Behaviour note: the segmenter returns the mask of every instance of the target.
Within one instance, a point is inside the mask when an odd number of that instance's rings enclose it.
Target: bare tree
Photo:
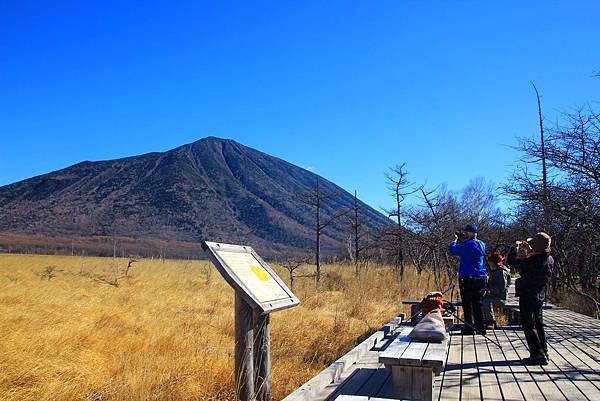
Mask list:
[[[462,190],[460,194],[460,208],[461,212],[459,215],[461,219],[460,224],[473,223],[477,224],[483,235],[489,234],[487,231],[497,223],[502,221],[502,213],[497,205],[497,194],[499,191],[494,183],[486,180],[482,177],[474,177]]]
[[[419,272],[428,267],[433,270],[436,285],[440,288],[444,271],[448,280],[451,281],[456,273],[455,263],[452,262],[448,253],[448,238],[455,229],[460,219],[459,214],[460,206],[454,194],[448,191],[445,186],[439,186],[428,191],[423,187],[419,188],[422,204],[409,209],[406,214],[407,226],[412,234],[409,238],[410,242],[408,247],[409,253],[414,261]]]
[[[128,263],[124,271],[124,277],[129,277],[129,272],[133,265],[133,263],[137,262],[137,261],[134,257],[130,256],[128,262]]]
[[[294,256],[286,258],[283,262],[283,267],[288,271],[290,284],[290,288],[293,292],[294,286],[294,282],[295,278],[306,277],[314,277],[314,274],[306,275],[300,275],[296,274],[296,270],[297,270],[302,266],[308,263],[311,258],[307,254],[303,256]]]
[[[318,284],[321,277],[321,237],[325,228],[332,224],[336,220],[349,212],[344,208],[338,210],[334,210],[330,213],[324,214],[324,209],[327,207],[331,208],[331,204],[334,199],[339,196],[340,192],[336,190],[327,190],[321,187],[320,179],[317,175],[314,187],[298,195],[298,200],[302,203],[311,207],[314,209],[315,217],[314,230],[315,228],[315,279]]]
[[[104,274],[97,274],[91,276],[94,281],[110,285],[114,287],[119,287],[123,278],[128,279],[130,276],[130,271],[133,265],[137,261],[134,256],[130,256],[127,265],[123,269],[116,263],[112,265],[111,271],[108,275]]]
[[[358,274],[360,269],[360,263],[365,251],[368,247],[368,241],[366,241],[369,233],[369,229],[366,226],[365,220],[362,214],[360,203],[357,197],[357,192],[355,189],[353,203],[351,211],[349,215],[351,231],[347,243],[347,248],[350,258],[354,265],[355,274]]]
[[[389,244],[394,257],[394,265],[401,278],[403,276],[405,268],[404,245],[404,228],[402,222],[402,204],[407,196],[412,194],[419,190],[413,188],[414,184],[408,181],[408,173],[406,169],[406,162],[390,169],[386,176],[388,187],[392,194],[395,200],[395,208],[386,210],[388,217],[396,219],[396,223],[392,229],[391,233],[392,241],[384,241]]]
[[[540,97],[539,93],[534,83],[531,82],[535,92],[537,101],[538,115],[540,134],[540,158],[542,169],[542,204],[544,215],[544,222],[543,229],[547,231],[549,224],[549,207],[548,209],[549,197],[547,175],[546,155],[546,151],[544,129]]]
[[[49,281],[56,276],[55,272],[58,271],[54,265],[49,265],[51,266],[46,266],[41,274],[40,273],[41,278],[45,278]]]
[[[162,262],[164,263],[166,256],[167,251],[167,247],[168,243],[165,241],[160,241],[159,244],[160,245],[159,250],[159,257],[161,261]]]
[[[419,188],[419,196],[421,203],[405,208],[404,216],[405,238],[405,248],[409,259],[420,273],[425,269],[432,269],[436,286],[439,288],[454,281],[457,271],[458,260],[449,254],[448,245],[451,240],[453,232],[472,222],[477,224],[485,241],[493,244],[491,248],[495,250],[505,240],[504,217],[497,206],[496,187],[491,183],[477,177],[470,181],[468,185],[460,191],[456,192],[448,190],[444,184],[428,190],[423,186]]]
[[[511,180],[505,187],[505,191],[520,201],[514,226],[533,230],[545,228],[553,237],[554,256],[556,261],[552,287],[556,294],[565,289],[575,293],[588,300],[595,310],[596,316],[600,314],[600,114],[588,106],[564,114],[561,122],[545,132],[543,144],[535,139],[522,139],[518,148],[522,153],[525,166],[515,172]],[[547,180],[544,180],[544,165],[540,174],[536,167],[545,159]]]

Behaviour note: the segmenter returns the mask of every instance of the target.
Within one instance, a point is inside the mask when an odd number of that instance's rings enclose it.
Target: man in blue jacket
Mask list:
[[[464,319],[466,324],[462,331],[462,335],[474,334],[473,328],[476,328],[478,334],[486,334],[483,316],[482,299],[485,291],[487,279],[487,270],[485,266],[485,243],[477,239],[477,227],[473,224],[468,224],[463,231],[464,239],[459,242],[459,237],[455,233],[455,238],[449,247],[449,254],[460,257],[459,276],[459,284],[464,314]]]

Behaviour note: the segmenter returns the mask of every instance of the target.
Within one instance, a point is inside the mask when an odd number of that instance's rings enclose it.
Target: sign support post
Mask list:
[[[254,339],[253,320],[253,313],[251,308],[240,295],[236,292],[235,298],[235,377],[236,393],[241,401],[254,401],[254,377],[253,344]]]
[[[256,397],[258,401],[271,401],[271,371],[270,348],[270,318],[269,314],[263,314],[259,311],[255,309],[253,318],[254,324],[254,353],[255,381]]]
[[[236,392],[240,401],[271,401],[270,319],[270,313],[295,306],[301,303],[298,299],[275,272],[258,255],[251,247],[210,242],[202,243],[202,247],[208,254],[209,258],[223,277],[235,289],[235,376]]]

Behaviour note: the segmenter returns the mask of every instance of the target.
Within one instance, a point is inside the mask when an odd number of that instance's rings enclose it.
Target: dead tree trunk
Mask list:
[[[542,175],[542,197],[543,219],[543,230],[548,231],[550,223],[549,206],[549,196],[547,178],[546,153],[544,129],[540,98],[539,93],[534,83],[532,81],[531,83],[536,94],[537,101],[540,136],[540,149],[541,153]]]
[[[347,213],[347,210],[343,210],[325,215],[323,213],[323,209],[328,201],[339,195],[339,191],[328,191],[321,188],[320,178],[317,176],[315,187],[298,196],[299,201],[304,204],[313,207],[315,211],[315,278],[317,285],[320,281],[321,275],[321,237],[324,229],[327,227],[337,219]]]
[[[402,203],[407,196],[417,191],[419,189],[409,189],[414,185],[408,182],[407,177],[408,173],[404,163],[391,169],[386,175],[388,187],[395,199],[396,204],[395,209],[388,210],[388,217],[396,217],[395,238],[395,247],[394,251],[395,257],[395,268],[401,278],[405,271],[404,249],[404,237],[403,233],[404,229],[402,225]]]

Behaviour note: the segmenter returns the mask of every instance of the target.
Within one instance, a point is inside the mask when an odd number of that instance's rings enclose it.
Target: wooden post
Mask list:
[[[260,310],[256,309],[254,311],[254,352],[255,374],[255,388],[257,401],[271,401],[271,372],[270,349],[270,321],[269,314],[262,314]]]
[[[254,401],[254,377],[253,346],[253,313],[252,309],[236,290],[235,297],[235,370],[236,392],[240,401]]]
[[[235,381],[237,400],[242,401],[271,401],[271,376],[269,313],[298,305],[300,301],[270,267],[250,247],[228,244],[222,244],[205,241],[202,246],[217,269],[235,291]],[[258,295],[267,291],[272,301],[265,301]],[[255,280],[252,271],[260,280]],[[261,267],[260,275],[255,271]]]

